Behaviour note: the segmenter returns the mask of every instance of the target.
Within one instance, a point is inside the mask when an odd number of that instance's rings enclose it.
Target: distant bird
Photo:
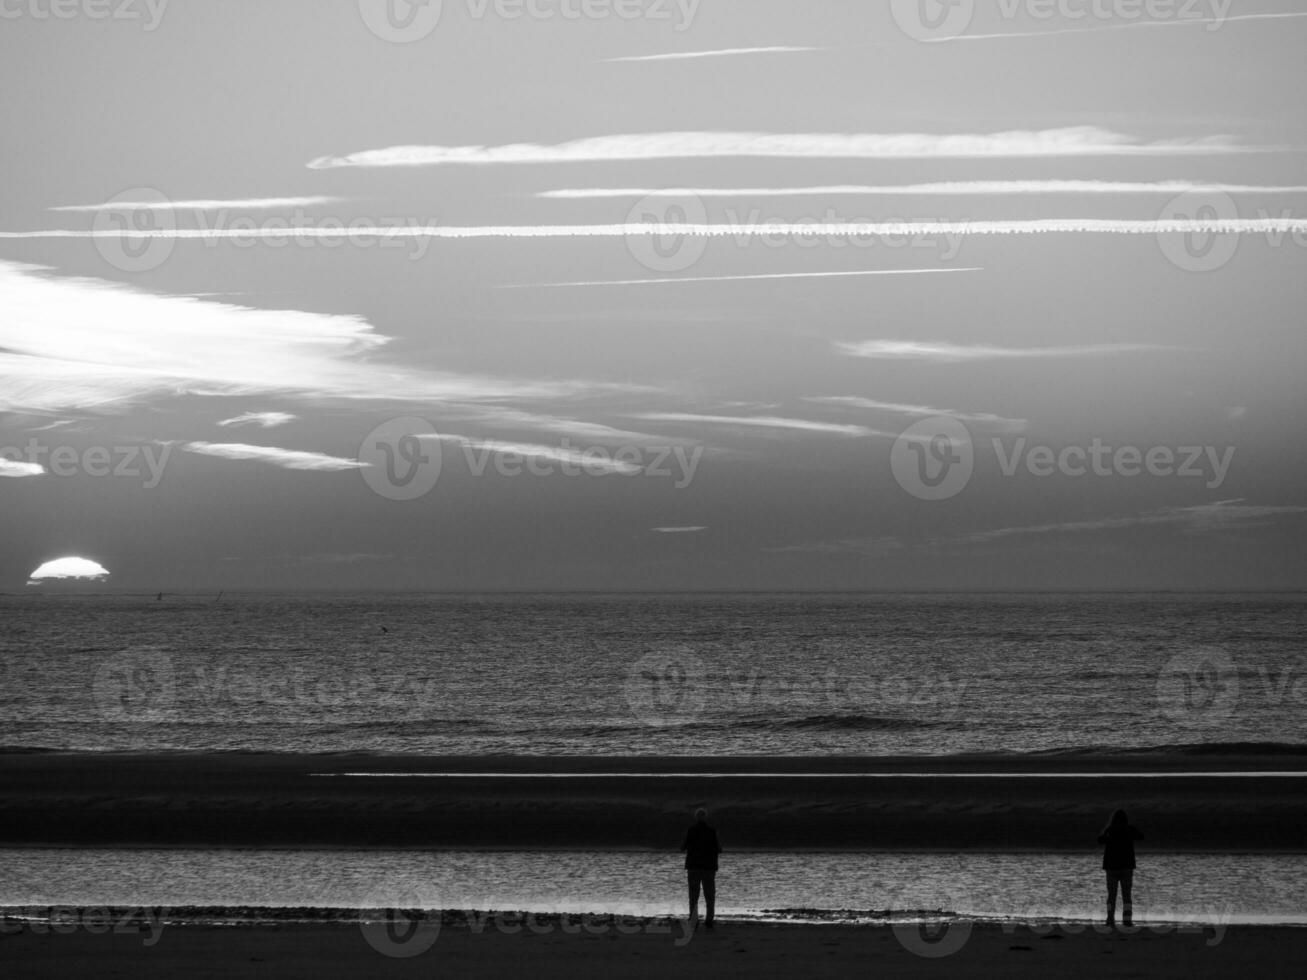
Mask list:
[[[384,633],[388,633],[389,631],[387,627],[383,626],[382,625],[381,630]]]

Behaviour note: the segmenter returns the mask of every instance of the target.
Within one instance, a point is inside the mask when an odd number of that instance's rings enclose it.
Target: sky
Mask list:
[[[1011,0],[856,4],[837,0],[431,0],[227,0],[4,0],[0,5],[0,521],[0,592],[30,592],[33,571],[65,557],[95,563],[97,587],[125,590],[552,590],[1299,589],[1307,587],[1304,292],[1307,281],[1307,13],[1277,0]]]

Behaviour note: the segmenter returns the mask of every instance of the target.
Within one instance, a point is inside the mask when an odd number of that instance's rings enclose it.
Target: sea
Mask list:
[[[555,756],[910,756],[1220,750],[1271,754],[1307,746],[1307,597],[1301,594],[631,595],[23,595],[0,596],[0,745],[9,750],[124,751],[191,750],[314,754],[346,752]],[[653,852],[264,850],[25,848],[0,852],[0,905],[13,910],[74,906],[303,909],[368,907],[370,882],[409,883],[435,907],[663,915],[679,913],[683,883],[674,856]],[[721,875],[723,915],[801,921],[865,921],[888,915],[1096,918],[1102,913],[1097,854],[861,853],[738,853]],[[1307,925],[1307,837],[1302,854],[1150,854],[1136,887],[1140,922],[1274,922]]]
[[[935,755],[1230,745],[1244,748],[1307,744],[1307,595],[1047,595],[444,595],[0,596],[0,747],[89,751],[210,750],[298,753],[401,752],[441,755]]]

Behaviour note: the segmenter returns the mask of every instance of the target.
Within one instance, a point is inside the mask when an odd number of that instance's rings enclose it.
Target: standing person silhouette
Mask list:
[[[1123,926],[1130,927],[1133,923],[1132,893],[1133,873],[1136,867],[1134,841],[1143,839],[1143,835],[1130,823],[1124,810],[1118,809],[1112,815],[1108,823],[1098,838],[1099,843],[1105,845],[1102,867],[1105,872],[1108,895],[1106,925],[1114,926],[1117,891],[1120,886],[1123,902]]]
[[[697,924],[698,918],[698,903],[701,886],[704,895],[706,910],[705,927],[711,931],[714,927],[715,901],[715,876],[718,869],[718,856],[722,851],[716,830],[707,823],[705,810],[700,809],[695,812],[696,823],[688,829],[680,849],[686,854],[685,863],[689,894],[690,921]]]

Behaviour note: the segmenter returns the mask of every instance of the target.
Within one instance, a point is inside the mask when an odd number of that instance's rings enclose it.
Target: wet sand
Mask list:
[[[1279,755],[1071,755],[932,758],[695,759],[663,758],[459,758],[166,753],[162,754],[0,753],[0,846],[422,847],[539,849],[552,847],[665,848],[695,806],[707,806],[733,848],[1085,850],[1112,809],[1125,805],[1149,827],[1150,845],[1172,851],[1304,850],[1307,777],[1307,757]]]
[[[380,953],[358,926],[325,924],[233,927],[171,926],[148,948],[147,933],[50,935],[28,931],[0,934],[0,957],[7,977],[38,978],[122,977],[143,978],[267,977],[294,978],[458,976],[467,978],[508,976],[559,977],[846,977],[850,976],[1101,977],[1105,976],[1206,977],[1286,976],[1297,974],[1307,953],[1307,929],[1236,927],[1221,934],[1138,931],[1131,935],[1090,930],[1035,932],[1023,927],[975,926],[950,955],[930,957],[911,951],[893,928],[882,926],[802,926],[723,923],[714,933],[699,932],[686,943],[682,931],[621,933],[600,927],[571,934],[542,925],[513,933],[448,926],[397,950],[415,953],[406,959]]]

